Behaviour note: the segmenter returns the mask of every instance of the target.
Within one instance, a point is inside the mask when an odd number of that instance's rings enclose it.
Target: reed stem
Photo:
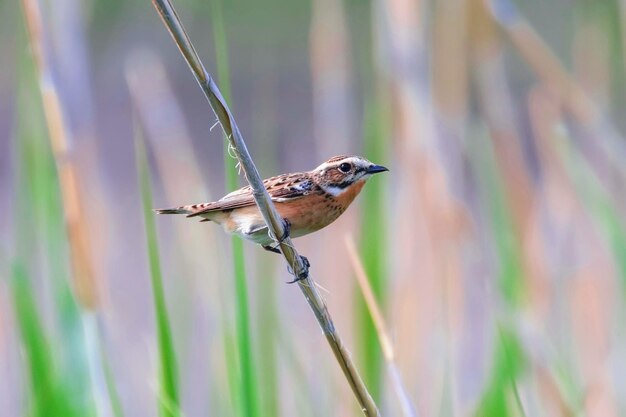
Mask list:
[[[285,236],[285,231],[283,221],[270,198],[233,117],[219,89],[202,64],[177,15],[169,0],[153,0],[154,5],[193,73],[209,102],[249,183],[256,203],[268,226],[269,230],[273,236]],[[275,241],[280,247],[282,254],[296,277],[302,277],[298,284],[314,314],[331,348],[363,411],[365,416],[380,416],[379,412],[339,335],[324,301],[320,295],[313,280],[310,276],[304,261],[295,248],[290,238]]]

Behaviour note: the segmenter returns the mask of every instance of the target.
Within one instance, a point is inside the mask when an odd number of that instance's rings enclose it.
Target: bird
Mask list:
[[[333,157],[310,171],[278,175],[264,180],[263,184],[284,222],[286,231],[285,236],[278,239],[273,238],[254,200],[251,186],[246,186],[230,193],[216,201],[155,210],[159,214],[183,214],[190,218],[198,217],[203,222],[209,221],[221,225],[225,231],[261,245],[265,249],[279,254],[278,244],[272,245],[285,239],[287,235],[293,238],[300,237],[317,231],[329,225],[344,213],[360,192],[368,179],[375,174],[388,171],[386,167],[375,164],[362,157],[341,155]]]

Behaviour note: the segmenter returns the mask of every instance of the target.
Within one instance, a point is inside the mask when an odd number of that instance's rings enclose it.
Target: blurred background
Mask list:
[[[372,0],[251,1],[189,0],[174,3],[200,56],[226,96],[262,177],[311,169],[334,155],[359,154],[391,170],[372,179],[347,213],[326,229],[295,241],[299,251],[310,258],[313,275],[371,393],[385,416],[626,416],[625,356],[626,196],[625,90],[626,2],[618,0]],[[150,1],[25,0],[0,3],[0,416],[358,416],[359,408],[314,318],[281,259],[247,242],[234,241],[213,224],[151,214],[150,209],[214,200],[242,184],[215,117]],[[386,360],[355,274],[361,263],[382,311],[395,355]]]

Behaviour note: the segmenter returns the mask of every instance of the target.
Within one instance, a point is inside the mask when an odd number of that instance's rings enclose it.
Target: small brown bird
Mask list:
[[[285,221],[287,232],[292,237],[303,236],[321,229],[333,222],[345,211],[359,193],[367,180],[373,174],[388,171],[385,167],[374,164],[366,159],[358,156],[336,156],[323,163],[312,171],[280,175],[264,180],[264,184],[279,213]],[[267,250],[280,253],[277,248],[270,245],[275,242],[269,234],[267,226],[256,204],[250,187],[246,186],[228,194],[218,201],[184,206],[168,209],[155,209],[158,214],[185,214],[189,217],[202,217],[204,221],[212,221],[221,225],[228,233],[232,233],[259,244]]]

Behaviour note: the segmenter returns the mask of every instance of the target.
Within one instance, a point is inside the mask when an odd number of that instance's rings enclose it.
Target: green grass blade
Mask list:
[[[241,398],[244,416],[254,416],[258,415],[258,401],[255,366],[252,353],[252,345],[249,314],[248,294],[244,264],[243,243],[240,239],[233,237],[231,241],[232,245],[233,263],[235,279],[237,343],[239,354],[239,363],[241,376],[242,390]]]
[[[623,289],[626,289],[626,224],[618,209],[614,198],[609,198],[610,189],[605,186],[597,176],[582,153],[562,141],[558,143],[559,155],[569,173],[581,201],[590,213],[602,233],[612,252],[617,274],[620,278]]]
[[[103,349],[101,325],[99,314],[93,311],[83,310],[81,314],[82,318],[87,359],[94,401],[96,406],[97,414],[100,417],[108,417],[114,415],[117,417],[121,417],[121,408],[117,394],[115,384],[113,380],[107,380],[108,365],[106,355]]]
[[[221,0],[212,0],[212,18],[214,41],[216,51],[217,65],[217,72],[220,83],[222,93],[227,102],[231,103],[231,86],[228,49]],[[236,184],[237,180],[236,171],[234,176],[229,178]]]
[[[231,245],[233,260],[233,269],[235,286],[236,326],[236,340],[239,356],[239,367],[241,386],[240,409],[245,417],[254,417],[259,414],[256,369],[256,364],[254,360],[249,311],[249,299],[246,278],[244,252],[242,240],[232,236]],[[214,0],[212,12],[218,71],[217,72],[223,94],[226,100],[230,102],[231,94],[228,59],[228,50],[220,0]],[[227,190],[233,190],[238,188],[238,176],[237,169],[234,165],[226,144],[224,151],[224,165]]]
[[[280,412],[278,392],[278,374],[277,351],[277,341],[281,333],[280,322],[276,307],[280,303],[276,298],[276,286],[274,282],[268,282],[260,286],[257,295],[259,301],[257,302],[256,321],[259,330],[257,332],[259,343],[258,349],[259,355],[263,360],[259,362],[259,374],[263,382],[260,386],[259,390],[261,402],[261,414],[265,416],[280,416]],[[257,268],[260,276],[272,276],[272,271],[269,269],[271,264],[258,262]]]
[[[499,291],[506,312],[513,313],[518,309],[525,290],[522,271],[522,254],[519,241],[514,231],[513,221],[506,202],[503,185],[491,143],[484,134],[476,138],[480,154],[475,150],[470,151],[473,162],[477,169],[478,178],[487,206],[492,233],[499,261],[498,279]],[[524,412],[518,392],[517,381],[526,366],[522,346],[514,329],[496,323],[494,346],[491,374],[474,415],[487,417],[504,416],[523,416]]]
[[[118,393],[115,379],[110,367],[110,364],[106,355],[102,351],[101,360],[104,373],[104,377],[108,394],[108,400],[109,400],[113,417],[124,417],[124,414],[120,398]]]
[[[17,74],[17,139],[15,143],[15,158],[17,162],[15,217],[16,230],[15,247],[18,259],[28,259],[31,266],[42,260],[46,266],[41,271],[47,281],[44,290],[50,290],[53,307],[46,313],[54,316],[53,322],[58,325],[58,330],[48,341],[41,328],[41,338],[51,345],[63,347],[54,356],[58,380],[54,389],[71,399],[67,401],[82,416],[94,415],[95,411],[88,376],[88,372],[80,311],[72,293],[68,279],[67,237],[64,225],[58,178],[44,123],[41,92],[37,88],[38,84],[33,57],[26,46],[28,42],[25,30],[19,30],[17,36],[19,45],[25,45],[16,58]],[[18,283],[20,295],[28,296],[31,284]],[[29,312],[19,309],[34,317],[39,314],[36,310]],[[36,322],[32,328],[36,332]],[[40,254],[36,248],[41,248]]]
[[[367,208],[361,211],[361,247],[363,264],[372,289],[380,306],[384,309],[385,302],[386,256],[385,232],[383,198],[384,185],[383,178],[378,178],[368,183],[362,193],[362,206]],[[376,330],[367,307],[359,290],[356,317],[359,317],[360,347],[360,354],[365,381],[375,401],[379,403],[381,398],[381,390],[383,375],[383,358]],[[366,109],[365,144],[364,153],[366,157],[375,163],[384,165],[386,141],[384,139],[384,116],[378,102],[371,99]]]
[[[474,415],[484,417],[490,417],[513,416],[517,415],[524,416],[524,412],[517,389],[517,385],[516,381],[522,372],[525,366],[525,360],[520,342],[513,332],[503,327],[499,327],[494,357],[494,362],[489,382],[477,409]]]
[[[522,270],[522,254],[519,240],[516,234],[504,191],[505,190],[496,161],[492,144],[484,138],[477,138],[480,142],[481,155],[474,155],[475,163],[484,191],[484,198],[487,203],[487,208],[499,261],[499,289],[505,303],[510,307],[510,311],[514,311],[519,305],[525,291]]]
[[[12,277],[12,295],[15,313],[23,347],[25,360],[27,364],[30,376],[30,383],[31,397],[29,401],[29,415],[37,417],[52,416],[72,416],[85,415],[78,412],[73,400],[60,380],[55,364],[52,349],[44,330],[39,313],[36,308],[37,302],[34,296],[32,287],[24,266],[17,261],[13,266]]]
[[[180,416],[178,382],[176,356],[171,333],[163,285],[154,215],[152,211],[152,201],[150,179],[146,154],[143,139],[136,127],[135,140],[136,163],[140,188],[148,254],[156,319],[159,356],[159,402],[158,406],[160,417]]]

